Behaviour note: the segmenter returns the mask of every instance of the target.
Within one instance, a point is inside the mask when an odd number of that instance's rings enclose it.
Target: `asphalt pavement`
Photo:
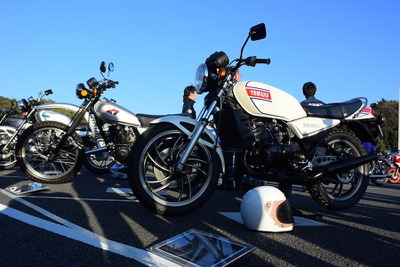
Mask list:
[[[248,230],[239,222],[235,220],[239,214],[242,195],[241,191],[216,191],[208,203],[199,209],[187,215],[175,217],[163,217],[154,214],[138,203],[129,188],[127,180],[115,179],[110,175],[96,175],[83,168],[79,174],[66,184],[51,185],[45,190],[21,196],[8,192],[10,187],[25,185],[31,182],[18,168],[0,171],[0,266],[174,266],[173,262],[148,251],[149,248],[194,229],[252,249],[237,259],[231,259],[229,266],[399,266],[400,262],[400,184],[370,185],[363,199],[353,208],[340,212],[323,209],[316,204],[306,192],[302,192],[300,187],[295,187],[291,202],[293,207],[302,212],[302,216],[296,218],[296,223],[292,231],[281,233],[271,233]]]

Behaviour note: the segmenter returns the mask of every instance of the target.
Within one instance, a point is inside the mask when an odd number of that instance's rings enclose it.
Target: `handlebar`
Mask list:
[[[249,57],[245,59],[244,58],[244,63],[245,65],[254,67],[257,64],[265,64],[269,65],[271,63],[271,59],[270,58],[264,59],[257,59],[254,55],[253,57]]]
[[[114,88],[120,83],[117,81],[107,80],[99,86],[99,89],[104,90],[108,89],[109,88]]]

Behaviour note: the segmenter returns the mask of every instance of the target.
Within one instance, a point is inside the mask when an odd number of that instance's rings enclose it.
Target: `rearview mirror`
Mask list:
[[[252,41],[261,40],[259,39],[264,39],[266,36],[266,27],[264,23],[261,23],[252,27],[251,28],[249,34]]]
[[[108,66],[108,70],[109,72],[113,72],[114,70],[114,65],[111,61]]]
[[[49,89],[45,91],[45,95],[47,96],[48,95],[54,94],[53,93],[52,89]]]
[[[102,60],[100,67],[100,69],[101,73],[105,73],[106,71],[106,63],[103,61]]]

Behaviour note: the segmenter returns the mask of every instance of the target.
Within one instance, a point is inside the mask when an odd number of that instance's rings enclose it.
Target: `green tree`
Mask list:
[[[387,121],[385,125],[382,128],[383,136],[378,141],[378,147],[379,151],[390,150],[397,150],[398,146],[398,126],[399,118],[398,109],[399,105],[398,101],[392,100],[387,100],[383,99],[376,103],[372,103],[371,106],[375,111],[377,115],[381,115],[385,117]]]

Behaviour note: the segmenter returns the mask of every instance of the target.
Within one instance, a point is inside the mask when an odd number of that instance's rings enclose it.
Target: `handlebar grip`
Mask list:
[[[269,65],[271,63],[271,59],[269,58],[265,59],[256,59],[256,63],[259,64],[265,64]]]

